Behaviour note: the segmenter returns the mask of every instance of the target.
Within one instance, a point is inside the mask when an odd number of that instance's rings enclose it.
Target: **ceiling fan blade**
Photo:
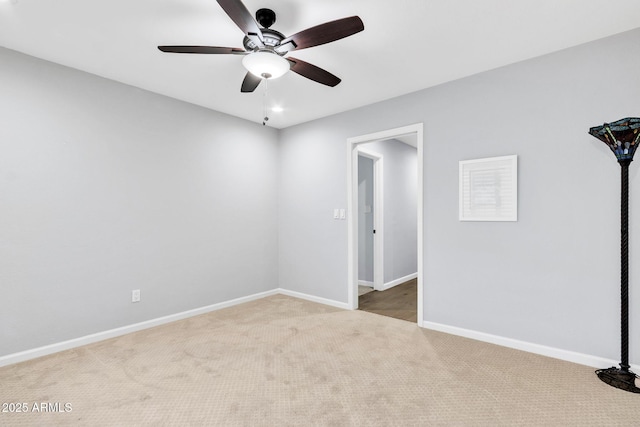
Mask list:
[[[318,25],[299,32],[281,41],[280,46],[276,50],[281,53],[289,51],[303,49],[331,42],[347,37],[364,30],[364,25],[361,19],[357,16],[352,16]]]
[[[262,79],[249,72],[248,71],[242,83],[241,90],[241,92],[245,93],[252,92],[256,89],[262,80]]]
[[[226,47],[202,46],[158,46],[158,49],[164,52],[179,53],[204,54],[245,54],[249,53],[243,49]]]
[[[309,79],[328,86],[333,87],[337,85],[341,82],[341,79],[325,70],[314,65],[298,59],[290,57],[288,59],[291,64],[290,70],[300,75]]]
[[[256,21],[243,3],[239,0],[216,0],[225,12],[240,29],[250,38],[255,42],[257,41],[258,47],[264,47],[262,33]]]

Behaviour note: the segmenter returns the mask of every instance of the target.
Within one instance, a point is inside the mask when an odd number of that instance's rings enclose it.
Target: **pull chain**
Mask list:
[[[265,78],[264,81],[265,87],[263,97],[263,116],[264,116],[262,125],[265,126],[269,119],[268,114],[267,100],[268,90],[268,78]]]

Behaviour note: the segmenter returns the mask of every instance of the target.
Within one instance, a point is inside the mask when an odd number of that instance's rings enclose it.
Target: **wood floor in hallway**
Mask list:
[[[415,323],[417,322],[417,279],[413,279],[384,291],[375,291],[359,296],[359,310],[408,321]]]

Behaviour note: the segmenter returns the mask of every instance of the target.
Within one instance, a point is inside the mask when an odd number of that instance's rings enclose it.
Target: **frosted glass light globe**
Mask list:
[[[282,76],[290,69],[290,65],[288,61],[277,54],[268,52],[256,52],[245,56],[242,61],[244,67],[250,72],[256,76],[261,78],[274,79]]]

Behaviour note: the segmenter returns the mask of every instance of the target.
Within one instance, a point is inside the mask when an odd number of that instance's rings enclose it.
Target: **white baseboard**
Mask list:
[[[203,307],[174,314],[126,326],[97,333],[37,348],[3,356],[0,357],[0,367],[33,359],[66,350],[138,331],[176,321],[214,311],[263,298],[269,296],[279,294],[279,289],[263,292]]]
[[[281,294],[310,301],[343,309],[350,310],[349,304],[280,288],[272,290],[162,317],[61,342],[0,357],[0,367],[33,359],[66,350],[172,322],[252,301],[277,294]],[[597,368],[606,368],[612,366],[618,366],[618,362],[613,360],[513,339],[428,321],[425,321],[418,325],[424,328],[477,340],[528,352]],[[640,372],[640,365],[631,364],[631,368],[636,372]],[[411,275],[398,280],[406,281],[411,279]]]
[[[399,278],[383,284],[383,289],[381,290],[387,290],[393,287],[401,284],[418,277],[418,273],[416,272],[417,273],[410,274],[406,276]]]
[[[374,283],[370,281],[360,280],[358,280],[358,284],[359,286],[374,287]]]
[[[310,301],[343,309],[350,310],[350,306],[346,303],[315,296],[302,293],[279,288],[277,289],[278,293],[289,296],[306,300]]]
[[[480,341],[554,358],[596,368],[607,368],[613,366],[618,366],[619,362],[609,359],[581,353],[546,346],[490,334],[428,321],[423,321],[421,326],[424,328],[441,332],[473,339]],[[636,365],[631,365],[632,370],[639,372],[640,366]]]

